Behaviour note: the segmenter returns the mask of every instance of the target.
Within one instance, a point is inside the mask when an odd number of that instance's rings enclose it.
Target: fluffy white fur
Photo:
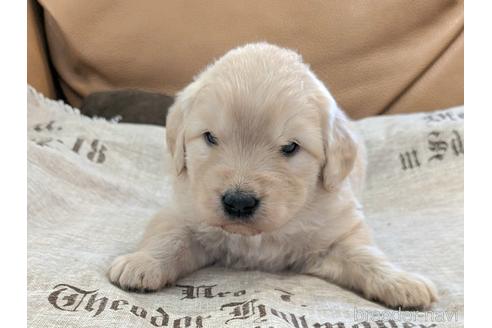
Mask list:
[[[109,280],[123,288],[133,290],[156,290],[202,267],[216,263],[235,268],[271,271],[292,270],[301,273],[314,275],[359,292],[369,299],[375,299],[390,307],[427,308],[438,298],[434,285],[424,277],[405,272],[391,264],[373,242],[357,197],[364,178],[365,162],[363,144],[351,130],[349,121],[326,88],[302,61],[298,53],[261,42],[236,48],[205,69],[194,81],[178,94],[167,120],[167,142],[176,171],[174,186],[175,198],[172,206],[162,209],[148,226],[144,237],[136,252],[116,258],[108,272]],[[252,220],[245,222],[230,219],[223,213],[220,196],[231,187],[254,191],[260,197],[261,203]],[[279,149],[293,140],[301,146],[295,155],[286,158]],[[207,144],[202,136],[209,131],[217,138],[217,145]]]

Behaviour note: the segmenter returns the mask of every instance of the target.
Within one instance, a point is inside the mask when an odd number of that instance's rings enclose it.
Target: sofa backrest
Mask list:
[[[235,46],[254,41],[266,41],[298,50],[320,78],[328,85],[338,101],[351,117],[357,118],[384,113],[434,110],[463,103],[463,1],[438,0],[426,1],[391,0],[365,1],[342,1],[260,0],[238,1],[217,0],[203,1],[178,0],[160,1],[109,0],[75,1],[40,0],[45,16],[45,25],[51,60],[57,72],[64,94],[72,105],[79,106],[82,98],[93,92],[126,88],[136,88],[173,95],[191,81],[194,76],[209,63]]]

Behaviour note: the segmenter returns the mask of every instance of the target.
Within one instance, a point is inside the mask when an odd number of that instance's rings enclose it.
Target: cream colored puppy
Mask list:
[[[264,43],[251,44],[232,50],[201,73],[192,83],[179,93],[169,113],[167,124],[167,143],[176,171],[174,186],[175,198],[171,204],[158,213],[148,227],[137,251],[116,258],[109,269],[109,280],[123,288],[133,290],[156,290],[214,262],[233,268],[279,271],[287,269],[320,277],[339,285],[359,291],[367,298],[377,300],[391,307],[427,308],[437,297],[434,285],[424,277],[403,271],[391,264],[373,242],[356,194],[363,181],[365,164],[363,145],[351,131],[350,123],[327,89],[310,70],[297,53]]]

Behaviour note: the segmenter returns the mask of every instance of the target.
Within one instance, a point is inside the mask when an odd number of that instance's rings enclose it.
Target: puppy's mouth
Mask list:
[[[261,230],[255,228],[250,225],[243,224],[239,223],[226,223],[226,224],[219,225],[222,229],[230,233],[243,235],[248,236],[253,236],[261,233]]]

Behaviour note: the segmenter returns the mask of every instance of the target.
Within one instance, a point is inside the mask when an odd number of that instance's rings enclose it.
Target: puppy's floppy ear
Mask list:
[[[167,145],[173,159],[177,175],[181,174],[185,167],[185,153],[184,130],[184,111],[178,95],[174,104],[170,107],[168,115],[166,121],[166,139]]]
[[[174,104],[170,107],[166,122],[166,142],[174,162],[177,175],[180,175],[186,168],[186,162],[185,155],[186,157],[185,142],[185,125],[186,117],[193,103],[193,99],[194,99],[198,90],[198,84],[196,81],[177,94]]]
[[[321,107],[321,113],[325,161],[322,171],[322,176],[323,184],[326,190],[332,190],[341,184],[353,169],[356,156],[358,151],[357,142],[348,125],[348,120],[346,116],[338,106],[333,98],[326,88],[322,85],[322,97],[318,99],[318,103]]]

